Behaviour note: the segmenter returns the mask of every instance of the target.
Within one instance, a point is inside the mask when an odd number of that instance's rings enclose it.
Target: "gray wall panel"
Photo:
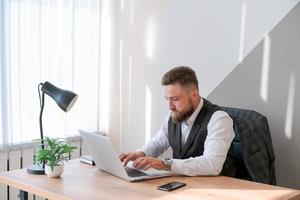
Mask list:
[[[276,164],[277,180],[279,185],[296,188],[300,189],[300,143],[300,100],[300,32],[300,2],[293,9],[248,55],[224,80],[207,98],[220,105],[246,108],[255,110],[267,116],[271,131],[276,158]],[[261,95],[262,88],[264,88],[264,82],[266,90],[265,96]]]

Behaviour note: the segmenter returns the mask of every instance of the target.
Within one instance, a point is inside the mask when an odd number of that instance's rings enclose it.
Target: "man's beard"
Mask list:
[[[173,122],[178,124],[179,123],[183,122],[184,121],[193,114],[194,110],[194,106],[191,106],[187,111],[181,112],[174,110],[176,111],[171,111],[171,115]]]

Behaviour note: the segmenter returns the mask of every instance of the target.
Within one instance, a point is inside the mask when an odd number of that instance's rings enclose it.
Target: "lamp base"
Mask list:
[[[27,173],[32,174],[40,175],[45,174],[45,170],[41,164],[32,164],[34,165],[30,165],[27,169]]]

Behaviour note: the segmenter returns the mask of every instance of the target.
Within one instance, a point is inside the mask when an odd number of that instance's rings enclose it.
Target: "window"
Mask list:
[[[0,144],[24,143],[39,137],[39,112],[38,83],[48,81],[60,88],[71,90],[79,95],[78,99],[74,106],[68,113],[64,113],[49,96],[45,95],[45,107],[43,115],[43,124],[44,134],[53,137],[66,137],[78,134],[78,128],[92,131],[101,130],[101,124],[98,116],[99,104],[100,51],[101,25],[100,15],[101,5],[99,0],[1,0],[0,15],[0,54],[1,72],[0,81],[1,85],[0,110],[0,126],[1,130]]]

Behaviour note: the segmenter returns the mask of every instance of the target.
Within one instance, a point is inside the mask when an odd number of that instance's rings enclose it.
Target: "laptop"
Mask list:
[[[96,167],[111,174],[121,178],[127,181],[132,182],[140,181],[157,178],[171,176],[171,172],[163,170],[158,170],[151,168],[146,171],[142,170],[137,170],[131,166],[132,162],[125,166],[123,165],[114,149],[112,144],[109,138],[105,136],[96,133],[92,133],[81,130],[79,130],[80,134],[82,137],[83,141],[86,145],[89,153],[92,157],[96,165]]]

